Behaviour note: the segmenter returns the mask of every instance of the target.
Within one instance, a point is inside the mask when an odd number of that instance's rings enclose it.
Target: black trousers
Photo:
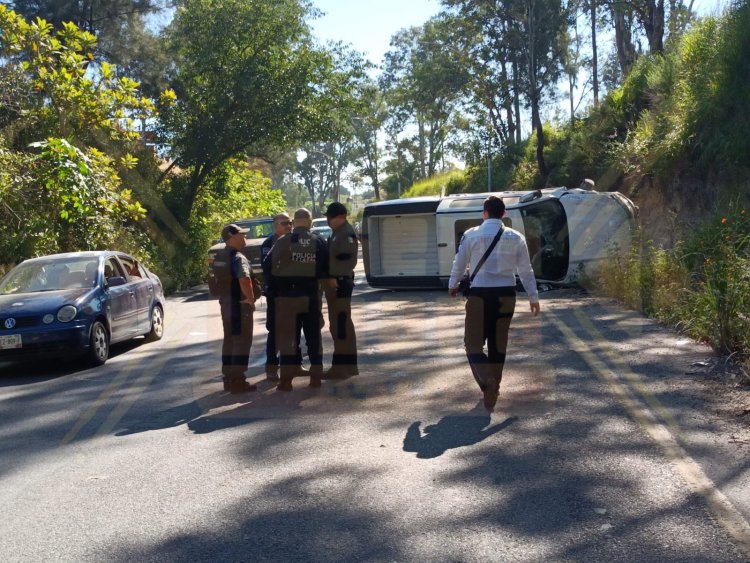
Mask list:
[[[281,366],[301,366],[300,341],[302,332],[304,334],[311,366],[322,366],[322,349],[320,300],[317,290],[307,295],[285,295],[281,293],[276,297],[275,310],[275,340],[279,350]]]
[[[493,287],[491,288],[472,288],[466,303],[465,330],[465,349],[472,373],[481,389],[490,378],[501,381],[505,361],[509,330],[515,307],[516,299],[515,287]],[[485,353],[484,344],[488,347]]]
[[[237,303],[220,303],[223,331],[222,354],[222,373],[226,379],[244,379],[248,366],[253,334],[253,311],[249,305]]]
[[[337,288],[325,287],[325,292],[328,310],[329,328],[333,340],[334,348],[332,359],[332,365],[340,365],[357,366],[357,350],[356,335],[351,316],[351,301],[354,285],[354,278],[347,277],[337,278]]]

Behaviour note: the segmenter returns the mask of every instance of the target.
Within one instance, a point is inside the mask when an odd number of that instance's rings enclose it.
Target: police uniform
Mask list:
[[[273,274],[271,270],[271,262],[265,260],[270,254],[274,244],[277,239],[276,235],[272,234],[261,244],[261,260],[264,277],[264,293],[266,297],[267,308],[266,315],[266,328],[268,332],[266,347],[266,360],[265,371],[268,376],[275,375],[279,365],[278,352],[275,336],[275,319],[276,311],[275,290],[273,282]]]
[[[240,392],[247,390],[245,375],[248,365],[253,333],[253,309],[251,305],[241,302],[244,298],[239,282],[240,278],[250,278],[252,273],[251,265],[242,252],[227,247],[218,252],[212,266],[213,272],[217,281],[223,329],[222,356],[222,372],[225,390]]]
[[[357,263],[358,243],[357,237],[353,227],[346,221],[333,230],[328,242],[329,252],[329,275],[336,280],[336,287],[325,287],[325,292],[328,310],[329,328],[333,341],[334,349],[329,377],[345,377],[358,374],[358,367],[356,337],[354,326],[351,317],[351,301],[354,285],[354,269]]]
[[[299,353],[300,331],[304,332],[311,369],[311,386],[319,386],[322,373],[322,357],[321,318],[318,280],[327,276],[328,256],[325,242],[306,227],[295,227],[292,232],[279,238],[264,261],[264,270],[271,271],[275,296],[275,339],[280,355],[280,381],[278,390],[290,391],[292,378],[306,373],[301,369],[301,358]]]

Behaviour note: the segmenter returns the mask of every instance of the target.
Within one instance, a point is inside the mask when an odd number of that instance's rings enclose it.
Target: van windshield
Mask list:
[[[569,239],[567,219],[563,206],[556,198],[543,201],[535,202],[519,208],[524,224],[524,231],[533,268],[536,278],[552,281],[561,280],[566,277],[569,261]]]

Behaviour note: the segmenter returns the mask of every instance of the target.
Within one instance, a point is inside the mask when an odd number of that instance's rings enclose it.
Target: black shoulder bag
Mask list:
[[[471,283],[482,266],[498,242],[504,230],[502,223],[499,230],[495,236],[491,244],[487,249],[476,266],[470,277],[468,273],[465,273],[463,278],[460,281],[458,287],[458,292],[462,294],[464,297],[468,297],[470,289]]]

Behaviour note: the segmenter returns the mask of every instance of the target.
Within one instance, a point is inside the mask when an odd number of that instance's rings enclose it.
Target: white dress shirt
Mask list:
[[[514,275],[518,274],[531,303],[538,303],[539,300],[535,276],[530,261],[525,238],[521,233],[505,226],[503,234],[471,283],[471,287],[513,287],[516,283]],[[496,235],[501,225],[501,220],[489,218],[477,227],[471,228],[465,232],[454,260],[449,281],[449,288],[456,288],[468,267],[470,275]]]

